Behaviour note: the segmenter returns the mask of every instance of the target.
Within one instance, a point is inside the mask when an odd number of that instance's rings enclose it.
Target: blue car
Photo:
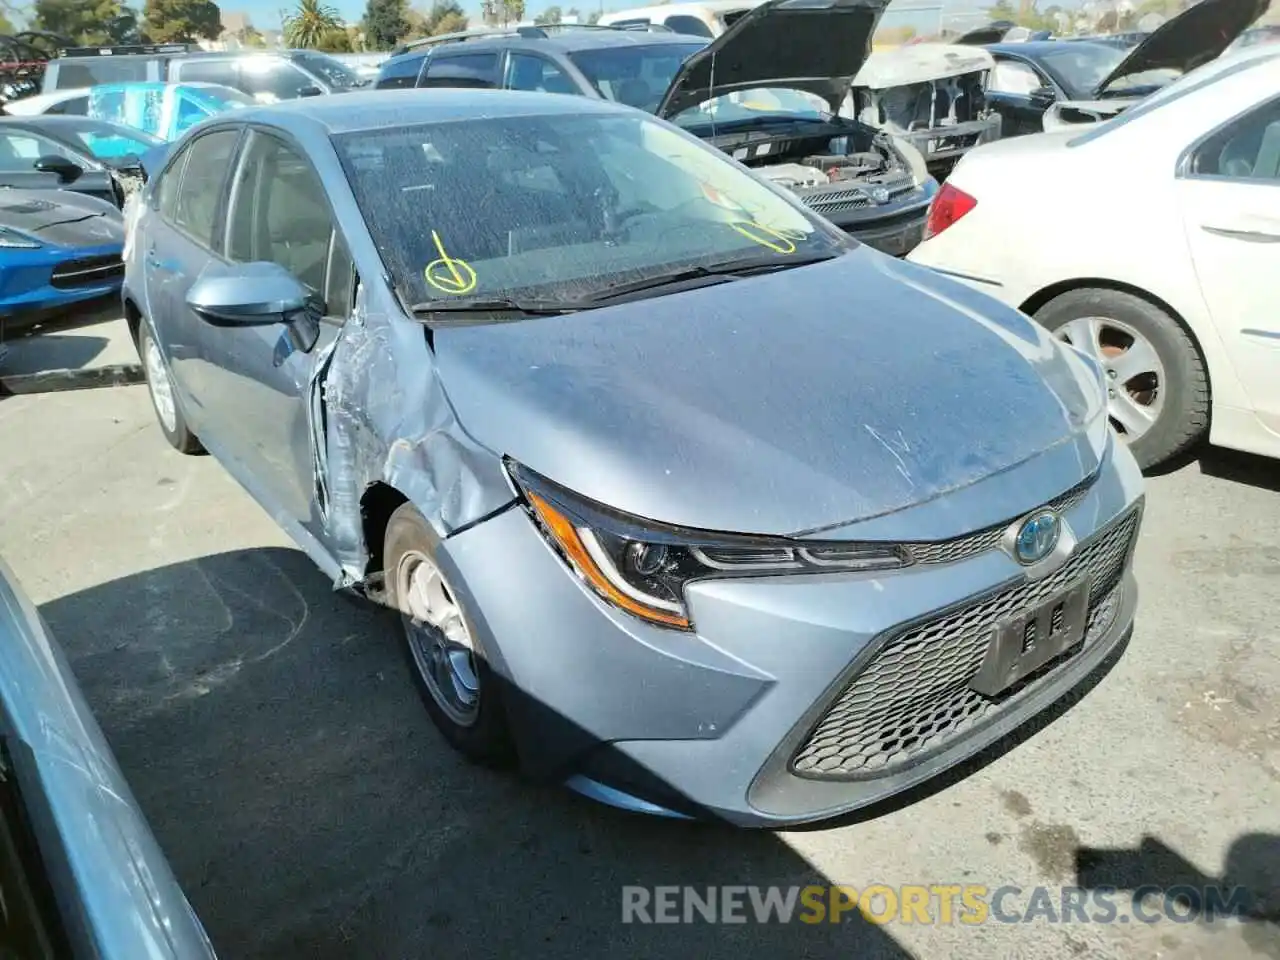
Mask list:
[[[135,128],[163,141],[172,141],[201,121],[227,110],[254,104],[254,99],[241,91],[217,84],[195,82],[189,83],[131,82],[99,85],[89,89],[87,112],[90,117]]]
[[[58,309],[83,301],[113,294],[120,289],[123,276],[122,258],[124,235],[120,211],[107,200],[62,190],[22,190],[0,189],[0,319]]]
[[[948,278],[869,248],[706,141],[646,112],[600,99],[521,91],[437,89],[343,94],[226,112],[188,133],[138,195],[123,292],[163,435],[179,451],[212,453],[338,586],[357,590],[399,612],[405,653],[432,722],[451,745],[478,762],[506,764],[633,810],[767,827],[817,821],[876,803],[957,765],[1109,669],[1126,646],[1138,601],[1131,559],[1141,521],[1143,482],[1133,456],[1109,428],[1102,367],[1015,310]],[[787,8],[807,30],[814,0]]]

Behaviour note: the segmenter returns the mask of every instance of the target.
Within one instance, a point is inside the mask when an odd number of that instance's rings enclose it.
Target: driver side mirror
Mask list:
[[[271,261],[234,265],[227,271],[205,274],[192,285],[185,297],[187,305],[199,316],[211,325],[221,327],[264,326],[287,322],[307,310],[311,297],[310,290],[281,266]]]
[[[36,159],[33,164],[34,169],[39,172],[55,174],[61,184],[70,184],[79,178],[83,173],[83,169],[73,161],[65,157],[57,155],[45,155]]]
[[[319,96],[324,94],[324,90],[318,86],[313,84],[309,84],[299,89],[298,94],[299,97],[310,97]]]
[[[1047,105],[1053,103],[1056,99],[1056,94],[1053,88],[1049,86],[1042,86],[1030,92],[1030,98],[1034,103]]]

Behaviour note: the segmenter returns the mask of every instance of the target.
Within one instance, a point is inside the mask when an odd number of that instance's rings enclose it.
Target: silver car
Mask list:
[[[1137,594],[1129,563],[1142,512],[1142,476],[1108,427],[1101,369],[1017,312],[934,273],[871,251],[702,141],[650,115],[601,100],[481,89],[366,92],[245,110],[202,125],[178,143],[128,214],[125,296],[164,436],[182,452],[211,451],[333,580],[401,611],[408,656],[432,719],[450,743],[479,762],[508,763],[630,809],[767,827],[822,819],[898,793],[979,751],[1114,661],[1132,627]]]
[[[178,885],[60,651],[7,565],[0,559],[0,813],[6,840],[0,847],[0,878],[3,882],[3,919],[0,928],[4,956],[89,958],[114,960],[214,958],[215,954],[202,927]]]

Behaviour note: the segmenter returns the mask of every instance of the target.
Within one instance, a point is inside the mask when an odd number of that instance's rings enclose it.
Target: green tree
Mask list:
[[[431,32],[432,37],[467,30],[470,22],[464,13],[458,11],[447,13],[436,22]]]
[[[32,8],[34,28],[59,34],[73,40],[79,45],[93,45],[106,44],[112,41],[111,28],[122,17],[123,9],[118,0],[37,0]]]
[[[576,20],[581,21],[581,14],[579,8],[575,7],[571,7],[566,10],[564,15],[566,20],[572,21]]]
[[[144,9],[145,33],[150,42],[193,42],[199,39],[216,39],[222,34],[221,13],[218,5],[210,0],[147,0]]]
[[[592,11],[587,15],[586,22],[591,25],[597,24],[602,14],[599,9]]]
[[[368,0],[363,21],[367,47],[374,50],[385,50],[394,47],[400,39],[410,33],[411,24],[407,21],[405,0]]]
[[[294,13],[286,17],[283,24],[285,40],[290,47],[309,49],[318,48],[323,40],[335,31],[341,30],[342,26],[336,10],[319,0],[300,0]]]
[[[4,11],[0,11],[0,34],[10,35],[16,32],[16,28],[13,23],[9,20]]]
[[[248,48],[265,48],[266,44],[265,39],[262,33],[250,24],[244,27],[235,34],[236,38],[243,47]]]
[[[534,18],[534,23],[538,25],[552,25],[560,23],[563,16],[560,6],[552,6],[547,8],[540,14]]]
[[[504,25],[511,23],[517,23],[523,20],[525,16],[525,4],[524,0],[500,0],[499,5],[502,12],[501,22]]]
[[[317,44],[316,48],[322,51],[332,53],[343,53],[354,52],[349,32],[341,26],[323,35]]]

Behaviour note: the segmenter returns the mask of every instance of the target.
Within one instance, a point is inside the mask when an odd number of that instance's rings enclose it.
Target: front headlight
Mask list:
[[[37,249],[43,246],[40,242],[11,228],[5,227],[0,227],[0,249]]]
[[[663,627],[693,629],[684,598],[684,586],[696,580],[728,577],[882,570],[906,566],[910,561],[905,549],[891,544],[803,541],[784,538],[719,533],[660,524],[630,516],[577,495],[508,460],[508,470],[540,529],[569,565],[598,595],[626,612]]]

